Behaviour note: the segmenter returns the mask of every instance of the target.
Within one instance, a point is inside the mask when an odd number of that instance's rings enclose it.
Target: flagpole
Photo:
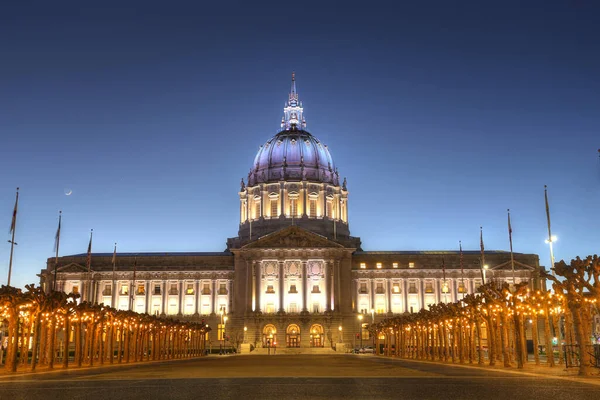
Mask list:
[[[116,282],[115,278],[116,270],[116,256],[117,244],[115,241],[114,248],[114,249],[112,261],[112,284],[111,289],[112,287],[111,294],[111,307],[116,308],[114,302],[115,304]]]
[[[15,241],[16,221],[18,205],[19,193],[19,189],[17,186],[16,194],[16,198],[11,225],[12,238],[9,241],[11,244],[10,256],[9,261],[9,268],[8,273],[7,286],[10,286],[12,267],[13,260],[14,246],[18,244]]]
[[[56,291],[57,270],[58,262],[59,247],[60,241],[61,221],[62,217],[62,211],[59,211],[59,220],[58,227],[55,240],[56,241],[55,246],[55,261],[54,272],[53,287],[53,291]]]
[[[462,285],[462,289],[463,293],[462,294],[463,300],[464,300],[466,288],[464,282],[464,266],[463,259],[462,242],[460,241],[459,240],[460,257],[461,277]]]
[[[513,285],[517,284],[516,283],[515,272],[514,263],[514,259],[512,241],[512,232],[510,214],[510,209],[507,209],[508,217],[508,226],[509,236],[510,248],[511,264],[513,280]]]
[[[483,239],[483,233],[481,225],[480,227],[480,248],[481,252],[480,261],[481,262],[480,269],[481,274],[482,278],[482,282],[485,286],[486,282],[485,265],[485,263],[484,244]]]
[[[553,238],[551,232],[551,225],[549,205],[547,191],[547,185],[544,185],[546,214],[547,215],[548,235],[548,240],[550,252],[551,263],[550,270],[553,276],[557,276],[555,275],[554,266],[555,260],[553,252]]]

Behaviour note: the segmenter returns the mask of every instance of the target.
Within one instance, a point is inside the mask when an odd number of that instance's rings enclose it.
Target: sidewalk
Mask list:
[[[410,362],[432,364],[462,368],[495,371],[521,375],[526,376],[542,377],[546,378],[553,377],[559,379],[589,383],[600,386],[600,369],[595,369],[595,375],[588,377],[582,377],[578,376],[578,367],[566,369],[564,365],[557,364],[553,367],[546,366],[543,362],[541,365],[535,365],[532,361],[526,364],[523,369],[518,369],[515,362],[512,367],[504,367],[502,361],[497,361],[495,366],[489,366],[487,362],[482,365],[476,363],[470,364],[467,360],[464,364],[457,363],[410,359],[404,358],[398,358],[391,356],[380,356],[377,357],[383,357],[394,360],[398,360]]]

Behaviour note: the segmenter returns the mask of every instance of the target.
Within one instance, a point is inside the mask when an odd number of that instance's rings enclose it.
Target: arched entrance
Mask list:
[[[298,325],[294,324],[289,324],[286,330],[286,343],[287,347],[300,347],[300,329]]]
[[[322,325],[318,324],[315,324],[311,326],[310,331],[310,346],[313,347],[324,347],[324,331]]]
[[[272,347],[276,346],[277,342],[276,335],[277,331],[275,326],[271,324],[267,324],[263,329],[263,347]]]

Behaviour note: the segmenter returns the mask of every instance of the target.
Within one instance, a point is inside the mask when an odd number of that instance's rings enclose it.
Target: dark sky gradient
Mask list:
[[[226,238],[237,235],[239,180],[247,175],[259,146],[277,132],[292,70],[296,71],[309,131],[328,145],[342,176],[348,178],[351,232],[362,237],[364,250],[456,249],[460,239],[466,249],[479,249],[479,226],[483,224],[486,249],[508,249],[506,209],[512,209],[515,251],[539,254],[543,265],[548,265],[543,185],[549,185],[557,260],[600,251],[600,165],[597,150],[600,146],[600,4],[595,1],[437,1],[334,3],[324,2],[224,2],[209,7],[201,2],[81,2],[22,1],[0,5],[0,215],[7,239],[16,186],[22,187],[13,280],[18,287],[34,280],[52,252],[58,209],[64,210],[61,255],[85,252],[90,228],[94,228],[94,251],[110,252],[116,240],[121,251],[223,251]],[[0,245],[0,282],[5,284],[10,244]]]

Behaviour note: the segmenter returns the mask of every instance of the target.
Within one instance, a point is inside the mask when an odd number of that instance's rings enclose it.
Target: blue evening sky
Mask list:
[[[362,238],[364,250],[456,250],[461,239],[466,250],[479,249],[479,225],[483,225],[486,249],[508,249],[506,208],[512,211],[515,252],[539,253],[542,265],[549,265],[543,187],[549,185],[553,230],[559,238],[555,249],[557,260],[600,251],[600,163],[597,150],[600,146],[600,3],[591,0],[513,1],[309,2],[89,1],[22,1],[0,4],[0,225],[7,240],[16,186],[21,187],[13,277],[16,286],[39,281],[35,275],[51,257],[59,210],[64,213],[60,255],[86,252],[90,228],[94,229],[94,252],[111,252],[115,241],[121,251],[224,251],[226,238],[237,235],[239,178],[246,177],[259,146],[277,132],[289,86],[291,71],[295,71],[309,131],[328,145],[342,177],[348,178],[351,233]],[[0,249],[0,283],[6,283],[10,245],[4,239]]]

